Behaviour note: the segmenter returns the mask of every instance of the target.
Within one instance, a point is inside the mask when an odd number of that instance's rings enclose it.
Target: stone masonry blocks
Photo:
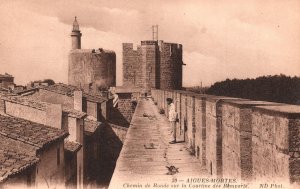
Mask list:
[[[183,91],[169,91],[156,89],[153,97],[158,107],[167,108],[165,97],[173,97],[180,120],[180,126],[185,127],[185,138],[188,145],[194,144],[195,154],[203,166],[205,166],[209,173],[220,178],[237,178],[238,180],[257,181],[263,180],[277,183],[280,177],[280,182],[300,183],[300,108],[296,106],[268,102],[254,101],[224,97],[217,97],[206,95],[195,95],[189,92]]]
[[[142,41],[141,45],[137,46],[137,50],[133,49],[133,43],[123,43],[123,86],[134,86],[139,87],[145,90],[146,93],[150,92],[151,88],[170,89],[182,89],[182,45],[177,44],[173,43],[165,43],[162,41]]]

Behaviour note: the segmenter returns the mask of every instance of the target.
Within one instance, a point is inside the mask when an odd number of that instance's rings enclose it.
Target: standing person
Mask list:
[[[173,99],[169,98],[165,99],[167,100],[167,104],[169,105],[169,120],[171,124],[171,126],[173,130],[173,141],[172,141],[168,143],[172,144],[176,143],[176,124],[177,114],[175,110],[175,106],[173,102]]]

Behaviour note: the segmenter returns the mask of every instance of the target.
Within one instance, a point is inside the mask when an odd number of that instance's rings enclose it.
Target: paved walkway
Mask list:
[[[171,127],[167,119],[164,115],[159,114],[157,108],[152,100],[143,99],[139,102],[127,133],[124,145],[121,152],[110,184],[109,189],[136,188],[173,188],[170,184],[179,184],[179,187],[174,187],[176,188],[180,188],[181,184],[186,182],[186,178],[198,178],[206,176],[206,172],[200,165],[195,156],[191,156],[189,152],[185,149],[184,143],[168,144],[172,140]],[[171,167],[171,166],[175,166],[171,171],[166,167]],[[164,184],[169,186],[167,187],[163,187]],[[145,186],[149,183],[148,187]]]

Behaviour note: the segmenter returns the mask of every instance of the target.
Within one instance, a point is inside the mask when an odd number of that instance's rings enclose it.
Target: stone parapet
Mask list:
[[[179,119],[177,134],[181,132],[183,141],[186,145],[211,175],[217,176],[219,178],[234,178],[241,181],[258,181],[264,179],[273,182],[280,178],[283,182],[300,183],[300,106],[269,102],[218,96],[198,94],[192,92],[176,90],[168,90],[152,89],[151,92],[154,102],[159,109],[164,109],[167,115],[168,107],[166,103],[166,98],[173,98]]]

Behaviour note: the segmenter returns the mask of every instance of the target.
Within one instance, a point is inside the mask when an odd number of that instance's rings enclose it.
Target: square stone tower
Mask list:
[[[150,88],[165,89],[182,89],[182,45],[173,43],[165,43],[162,41],[157,41],[150,40],[146,41],[141,41],[141,45],[137,46],[136,50],[133,49],[133,43],[123,43],[123,86],[139,87],[144,89],[144,92],[150,92]]]

